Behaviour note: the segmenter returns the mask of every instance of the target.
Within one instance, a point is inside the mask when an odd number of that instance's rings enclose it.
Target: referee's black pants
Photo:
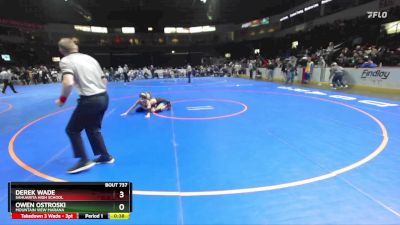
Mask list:
[[[7,87],[10,86],[11,90],[15,93],[17,93],[17,91],[16,91],[12,82],[12,81],[7,80],[3,80],[3,86],[4,84],[2,91],[3,95],[5,92]]]
[[[123,74],[124,78],[124,82],[130,82],[129,77],[127,73],[125,73]]]
[[[190,72],[187,73],[188,83],[191,83],[191,79],[192,73]]]
[[[72,115],[68,124],[66,128],[66,132],[70,139],[74,154],[74,158],[81,158],[86,160],[88,159],[81,136],[81,131],[85,130],[86,133],[93,151],[94,155],[100,155],[109,156],[107,149],[105,145],[104,140],[101,133],[102,121],[106,110],[107,110],[109,102],[109,97],[107,93],[103,93],[91,96],[81,96],[78,100],[78,104]]]

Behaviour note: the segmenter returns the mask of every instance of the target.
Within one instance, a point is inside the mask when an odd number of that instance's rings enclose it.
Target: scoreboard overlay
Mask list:
[[[8,185],[9,198],[8,205],[8,210],[11,214],[12,219],[106,219],[128,219],[133,208],[132,201],[132,182],[36,182],[10,182]]]

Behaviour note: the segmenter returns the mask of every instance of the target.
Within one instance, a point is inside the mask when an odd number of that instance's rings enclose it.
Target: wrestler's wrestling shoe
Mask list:
[[[81,160],[77,162],[78,163],[67,171],[67,172],[71,174],[78,173],[89,169],[95,165],[96,163],[90,160],[82,160],[81,158]]]

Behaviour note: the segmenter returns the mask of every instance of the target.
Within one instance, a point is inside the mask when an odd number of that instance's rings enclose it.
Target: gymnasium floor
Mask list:
[[[109,150],[116,159],[116,163],[112,165],[99,165],[86,172],[70,176],[65,172],[75,161],[64,130],[75,103],[76,95],[70,98],[66,106],[60,109],[53,104],[60,91],[60,84],[16,87],[20,94],[7,94],[0,97],[0,225],[19,224],[282,224],[400,224],[400,101],[347,94],[336,91],[289,87],[279,84],[231,78],[195,78],[192,84],[187,84],[185,79],[135,81],[128,84],[114,83],[109,84],[109,93],[112,100],[105,117],[103,132]],[[12,181],[132,181],[134,185],[134,210],[129,221],[98,220],[64,221],[12,221],[7,211],[7,182]],[[134,102],[141,91],[150,91],[155,95],[173,101],[173,109],[146,119],[143,114],[133,113],[126,117],[120,117]]]

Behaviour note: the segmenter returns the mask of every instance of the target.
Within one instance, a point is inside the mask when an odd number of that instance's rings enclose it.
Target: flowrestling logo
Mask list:
[[[367,12],[368,18],[387,18],[388,14],[386,11],[381,12],[377,11],[369,11]]]
[[[356,98],[351,96],[339,95],[330,95],[327,93],[319,91],[291,87],[283,86],[279,86],[278,89],[281,89],[291,91],[298,92],[311,95],[324,96],[329,98],[340,99],[346,101],[356,101],[360,103],[374,106],[383,108],[388,107],[398,107],[399,105],[397,104],[377,101],[365,99],[364,100],[360,100]]]
[[[365,79],[368,78],[373,78],[388,79],[389,75],[390,77],[390,72],[383,71],[379,70],[373,71],[375,70],[370,70],[366,69],[362,71],[361,78]]]

